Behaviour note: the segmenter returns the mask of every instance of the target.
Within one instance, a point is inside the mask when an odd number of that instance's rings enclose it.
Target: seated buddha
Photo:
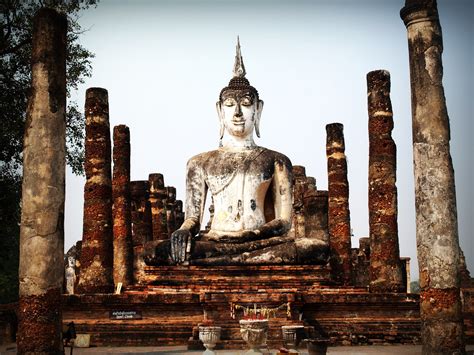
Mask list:
[[[234,70],[234,75],[227,87],[221,90],[216,106],[220,124],[220,148],[196,155],[189,160],[187,166],[185,212],[185,220],[181,227],[172,234],[170,240],[149,242],[146,246],[144,259],[148,265],[190,264],[197,265],[319,264],[327,261],[328,245],[320,240],[304,238],[295,239],[294,234],[290,233],[292,217],[292,164],[286,156],[278,152],[258,146],[254,140],[254,132],[260,137],[259,126],[263,105],[258,92],[245,77],[246,73],[240,50],[238,42]],[[207,193],[212,195],[214,212],[210,230],[200,233]]]

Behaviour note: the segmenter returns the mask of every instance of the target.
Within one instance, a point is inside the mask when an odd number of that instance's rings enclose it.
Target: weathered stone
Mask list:
[[[18,328],[17,340],[18,353],[57,354],[62,352],[61,335],[61,316],[60,298],[63,284],[64,228],[65,175],[66,89],[66,40],[67,22],[66,17],[51,9],[41,9],[35,15],[33,21],[32,55],[31,60],[31,89],[26,116],[23,155],[22,209],[21,214],[20,239]]]
[[[167,194],[166,205],[166,217],[167,225],[168,237],[171,237],[171,234],[177,229],[176,216],[176,188],[172,186],[167,186],[166,189]]]
[[[462,250],[460,250],[460,265],[459,269],[461,286],[471,284],[474,280],[471,278],[469,270],[467,268],[466,262],[464,254]]]
[[[82,241],[80,240],[67,251],[64,256],[64,269],[65,271],[69,264],[69,259],[70,257],[74,259],[74,272],[76,276],[76,281],[75,279],[74,288],[76,294],[77,292],[77,285],[79,280],[78,276],[80,273],[80,264],[82,244]],[[64,278],[63,287],[63,291],[66,292],[66,281]]]
[[[295,165],[293,168],[293,208],[292,229],[295,238],[304,238],[306,234],[305,229],[305,218],[304,201],[304,197],[306,186],[306,171],[304,166]]]
[[[133,270],[134,284],[142,284],[144,277],[144,267],[146,266],[143,259],[143,252],[145,243],[152,240],[152,232],[151,209],[149,200],[148,181],[133,181],[130,183],[131,197],[131,211],[132,231],[133,253]]]
[[[410,64],[413,132],[417,250],[420,274],[420,288],[423,354],[460,354],[465,353],[459,284],[459,263],[460,265],[454,174],[450,152],[450,140],[449,123],[442,82],[442,34],[435,0],[407,0],[405,6],[400,13],[407,29]]]
[[[400,260],[401,262],[402,278],[406,294],[407,293],[411,293],[411,289],[410,285],[411,281],[411,270],[410,266],[411,260],[409,257],[401,257]]]
[[[313,177],[307,177],[306,186],[303,198],[304,200],[305,228],[305,234],[307,238],[320,240],[319,241],[329,246],[328,219],[328,191],[317,191],[316,182]]]
[[[75,260],[75,258],[71,256],[70,255],[67,259],[68,264],[66,268],[65,269],[65,277],[64,275],[65,283],[65,289],[66,293],[70,294],[74,294],[76,281]]]
[[[176,221],[176,227],[179,228],[184,222],[185,216],[183,210],[183,203],[181,200],[177,200],[176,203],[175,207]]]
[[[164,240],[168,239],[168,231],[166,207],[166,201],[168,196],[167,191],[164,185],[164,181],[163,174],[149,174],[149,200],[151,209],[152,221],[153,240]]]
[[[370,249],[370,237],[360,237],[359,240],[359,249],[352,249],[352,261],[353,281],[353,285],[357,287],[368,287],[370,283],[370,256],[371,258]]]
[[[350,284],[351,280],[351,261],[350,257],[351,249],[351,234],[349,204],[349,188],[347,176],[347,165],[345,153],[345,146],[343,132],[343,125],[339,123],[335,123],[326,125],[327,137],[326,149],[328,168],[328,224],[330,248],[331,252],[330,261],[334,278],[338,281],[344,284]]]
[[[113,246],[112,213],[111,161],[111,148],[109,119],[108,96],[107,90],[100,88],[89,88],[86,92],[85,112],[86,120],[85,158],[84,168],[86,175],[84,193],[83,241],[81,255],[81,269],[78,286],[78,293],[107,293],[113,291]]]
[[[370,292],[404,292],[406,288],[403,281],[399,250],[398,236],[397,211],[396,166],[396,146],[391,135],[393,127],[393,116],[390,95],[390,75],[388,71],[378,70],[367,73],[368,112],[369,118],[368,128],[369,132],[369,155],[368,192],[370,238]]]
[[[208,210],[210,215],[209,220],[204,229],[205,229],[206,232],[209,232],[211,228],[212,223],[214,216],[214,211],[215,213],[214,207],[214,203],[212,195],[211,198],[211,202]]]
[[[124,287],[133,284],[133,253],[131,223],[130,186],[130,132],[128,127],[124,125],[114,126],[113,135],[114,144],[113,153],[113,177],[112,184],[113,206],[113,250],[114,254],[113,272],[115,286],[120,282]]]
[[[315,177],[306,177],[306,170],[304,166],[293,166],[293,208],[292,227],[288,235],[293,237],[295,240],[299,260],[304,260],[306,256],[311,254],[315,245],[320,245],[320,250],[329,246],[329,238],[327,224],[327,194],[321,194],[317,191]]]

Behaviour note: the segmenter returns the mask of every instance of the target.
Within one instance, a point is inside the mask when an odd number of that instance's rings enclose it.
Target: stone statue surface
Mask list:
[[[76,280],[75,265],[75,261],[74,257],[69,256],[68,259],[68,265],[65,270],[66,288],[66,292],[69,294],[74,294],[74,287]]]
[[[179,229],[172,234],[170,240],[152,242],[147,245],[144,258],[148,265],[172,264],[221,265],[244,264],[275,264],[320,263],[326,260],[327,246],[318,241],[302,238],[298,241],[289,233],[292,217],[292,164],[285,155],[256,145],[253,134],[260,136],[259,125],[263,104],[257,91],[245,77],[246,74],[238,42],[233,76],[228,85],[221,92],[216,106],[220,123],[220,148],[196,155],[189,160],[187,166],[186,193],[186,219]],[[209,231],[199,233],[208,192],[212,194],[213,208],[213,216]]]

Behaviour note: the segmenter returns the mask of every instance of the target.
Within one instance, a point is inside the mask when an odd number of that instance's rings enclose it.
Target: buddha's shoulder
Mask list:
[[[259,147],[262,149],[261,157],[262,157],[267,160],[273,160],[273,161],[282,163],[285,165],[290,166],[292,165],[290,160],[287,156],[282,153],[263,147]]]
[[[209,160],[217,157],[221,154],[219,150],[218,149],[214,150],[200,153],[191,157],[188,161],[188,165],[201,165]]]
[[[234,155],[239,154],[239,152],[228,151],[220,149],[200,153],[192,157],[188,161],[188,165],[193,166],[200,166],[205,164],[208,162],[215,162],[224,159],[230,158]],[[255,147],[255,150],[250,150],[246,152],[249,157],[253,155],[252,160],[257,159],[263,159],[267,161],[271,161],[280,162],[286,165],[291,167],[291,162],[289,158],[285,155],[279,152],[263,147]]]

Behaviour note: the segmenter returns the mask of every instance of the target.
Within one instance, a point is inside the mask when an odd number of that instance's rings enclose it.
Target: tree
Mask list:
[[[91,59],[94,55],[78,43],[79,35],[84,32],[78,22],[80,12],[96,4],[98,0],[0,0],[0,171],[0,303],[10,302],[16,300],[18,293],[18,257],[21,187],[23,139],[27,103],[30,87],[31,68],[30,63],[32,39],[32,19],[37,10],[42,7],[52,7],[68,16],[67,54],[67,93],[68,101],[66,118],[67,162],[75,174],[83,174],[84,119],[75,102],[70,100],[71,92],[91,74]]]

